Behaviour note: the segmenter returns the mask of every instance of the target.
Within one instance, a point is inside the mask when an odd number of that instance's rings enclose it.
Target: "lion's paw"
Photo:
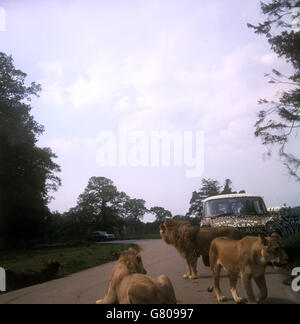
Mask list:
[[[235,302],[238,304],[242,304],[243,302],[243,298],[239,297],[235,299]]]
[[[191,275],[190,274],[189,279],[194,280],[198,278],[198,276],[196,275]]]
[[[224,296],[222,296],[218,298],[218,302],[223,303],[221,302],[226,302],[228,299]]]

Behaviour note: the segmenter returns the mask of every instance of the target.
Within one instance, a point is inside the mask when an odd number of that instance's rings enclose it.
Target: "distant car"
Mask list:
[[[96,241],[103,241],[114,240],[116,238],[114,234],[108,234],[107,232],[103,231],[95,231],[91,234],[90,238],[91,240]]]

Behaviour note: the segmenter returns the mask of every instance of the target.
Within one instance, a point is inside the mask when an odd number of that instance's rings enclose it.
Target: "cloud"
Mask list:
[[[224,5],[217,1],[206,2],[192,1],[188,6],[182,1],[133,2],[129,5],[119,1],[113,4],[89,0],[82,5],[78,0],[75,5],[54,4],[57,19],[51,30],[46,51],[55,47],[51,54],[43,54],[39,64],[43,88],[42,99],[45,106],[49,107],[48,116],[54,116],[46,130],[54,129],[54,138],[49,145],[65,160],[65,171],[74,182],[73,173],[81,175],[83,185],[89,176],[100,174],[122,182],[125,192],[135,192],[138,197],[142,191],[143,195],[172,209],[175,196],[178,210],[184,211],[193,190],[198,189],[199,182],[185,182],[177,170],[155,170],[109,169],[99,168],[96,162],[96,155],[99,144],[98,134],[102,131],[116,131],[119,125],[126,125],[129,130],[205,131],[205,168],[208,176],[221,180],[226,176],[240,182],[240,188],[249,183],[260,192],[260,178],[265,175],[264,165],[248,179],[249,169],[258,165],[261,158],[260,142],[255,139],[253,134],[259,98],[272,98],[278,90],[263,77],[273,68],[284,71],[284,65],[270,49],[268,44],[247,29],[245,22],[251,20],[259,11],[258,4],[238,4],[234,0]],[[34,31],[34,19],[28,19]],[[265,178],[262,186],[269,187]],[[239,15],[232,8],[238,8]],[[158,181],[152,181],[156,175]],[[137,178],[141,181],[132,181]]]
[[[261,63],[267,66],[271,66],[271,67],[275,65],[279,60],[277,56],[273,53],[267,53],[269,54],[265,54],[260,57],[259,60]]]
[[[57,106],[64,109],[89,111],[97,116],[106,113],[114,117],[117,124],[126,123],[132,129],[158,128],[167,130],[177,128],[191,130],[204,130],[209,134],[218,132],[226,127],[233,121],[241,119],[243,115],[254,115],[258,99],[267,94],[273,96],[274,90],[263,77],[266,67],[274,61],[274,56],[269,54],[261,43],[249,43],[234,49],[218,61],[212,58],[210,64],[203,62],[196,57],[192,57],[194,64],[191,66],[183,64],[181,54],[177,57],[171,56],[170,50],[182,52],[179,40],[186,41],[187,34],[183,33],[166,43],[162,42],[163,34],[157,42],[155,53],[144,51],[127,56],[118,55],[112,59],[105,53],[78,69],[74,78],[68,78],[68,67],[61,62],[51,61],[38,63],[45,76],[42,82],[44,89],[43,100],[55,102]]]
[[[55,105],[62,106],[65,102],[64,83],[63,76],[64,78],[63,63],[56,61],[40,61],[36,64],[42,72],[43,78],[38,81],[42,86],[41,99],[46,102],[49,102]]]
[[[82,145],[82,140],[78,137],[74,137],[68,138],[64,137],[62,138],[56,138],[47,142],[46,141],[46,146],[52,147],[51,148],[55,151],[62,151],[73,150],[76,148],[77,148]]]

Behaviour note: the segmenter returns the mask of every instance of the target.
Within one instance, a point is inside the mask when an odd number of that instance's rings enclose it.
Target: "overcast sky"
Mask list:
[[[254,126],[257,113],[261,108],[257,103],[260,98],[271,98],[281,89],[268,83],[264,75],[274,69],[288,73],[288,66],[272,52],[265,38],[254,34],[247,24],[262,22],[258,0],[212,0],[208,1],[190,0],[81,0],[73,1],[37,0],[0,0],[0,7],[5,13],[5,31],[0,31],[0,50],[13,56],[16,67],[28,73],[28,81],[36,81],[42,85],[41,97],[33,101],[33,114],[38,122],[45,126],[46,131],[39,141],[39,146],[49,146],[58,156],[57,162],[62,168],[61,176],[63,183],[50,206],[52,210],[66,211],[75,205],[79,194],[83,192],[90,176],[102,176],[112,179],[119,190],[124,191],[133,198],[144,198],[148,207],[159,206],[167,208],[174,214],[185,214],[188,210],[192,192],[200,187],[202,178],[187,178],[185,166],[172,165],[155,167],[151,165],[140,167],[126,166],[102,167],[99,163],[100,136],[105,131],[119,137],[119,127],[125,124],[130,132],[142,131],[149,140],[151,132],[158,131],[183,133],[188,132],[204,132],[204,170],[202,177],[216,179],[223,183],[227,177],[233,181],[234,189],[262,195],[268,206],[278,206],[286,203],[293,206],[300,205],[300,186],[287,173],[276,153],[270,160],[263,160],[265,149],[254,135]],[[295,153],[300,153],[299,142],[291,146]]]

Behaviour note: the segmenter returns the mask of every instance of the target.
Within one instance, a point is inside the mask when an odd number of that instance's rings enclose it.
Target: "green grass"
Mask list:
[[[32,250],[0,251],[0,267],[12,270],[17,273],[30,273],[39,271],[45,267],[46,262],[50,259],[54,259],[60,263],[61,265],[58,275],[59,277],[68,275],[118,259],[120,253],[131,247],[138,249],[138,246],[134,244],[101,244],[91,243],[73,247],[54,247],[40,248]]]
[[[119,237],[118,240],[144,240],[157,239],[161,239],[161,237],[159,233],[157,234],[145,234],[137,235],[139,234],[132,235],[128,235],[124,237]]]

